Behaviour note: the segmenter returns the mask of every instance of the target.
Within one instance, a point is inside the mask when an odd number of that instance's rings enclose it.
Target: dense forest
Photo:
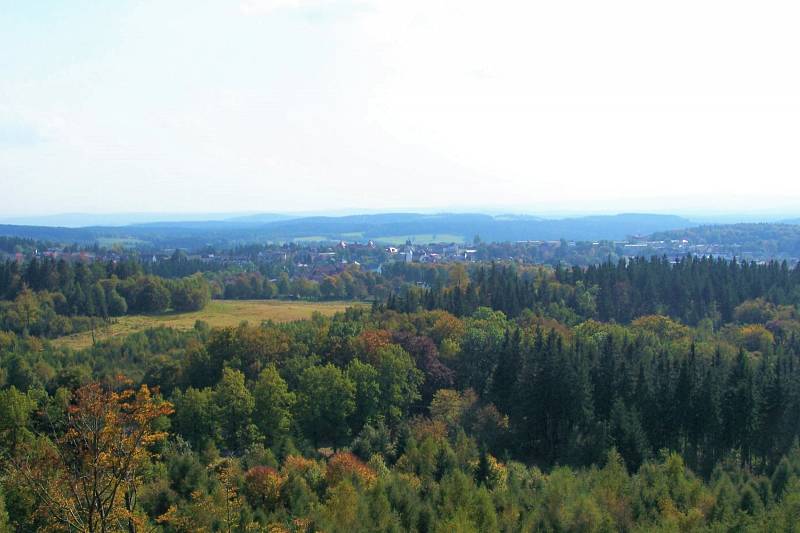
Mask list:
[[[5,330],[44,337],[55,337],[93,328],[97,322],[132,313],[156,313],[172,309],[176,311],[188,311],[202,309],[211,297],[210,287],[204,276],[197,274],[183,278],[169,279],[144,274],[140,265],[133,261],[114,263],[57,261],[47,258],[40,260],[35,258],[24,264],[14,261],[0,262],[0,324]]]
[[[469,273],[461,264],[448,269],[417,269],[400,266],[388,271],[412,279],[415,275],[420,281],[414,285],[405,285],[389,298],[389,307],[398,310],[413,310],[419,306],[429,309],[444,309],[459,316],[472,314],[478,307],[489,307],[515,317],[525,310],[532,310],[574,325],[585,318],[626,323],[639,316],[657,314],[669,316],[693,326],[708,320],[713,328],[733,321],[736,306],[747,300],[761,298],[773,305],[797,306],[800,302],[800,264],[791,269],[786,262],[773,261],[764,263],[686,256],[674,261],[666,257],[638,258],[581,267],[564,268],[559,265],[554,271],[540,267],[521,267],[501,264],[475,265]]]
[[[447,531],[796,531],[800,512],[800,270],[778,262],[762,264],[688,257],[677,261],[657,257],[572,268],[527,267],[508,264],[394,265],[374,277],[387,293],[370,307],[283,325],[269,322],[217,329],[199,321],[192,330],[150,329],[74,351],[44,339],[59,317],[91,317],[116,297],[139,311],[153,298],[168,307],[191,305],[194,290],[209,297],[227,273],[176,271],[173,277],[154,276],[138,264],[6,263],[0,281],[6,323],[0,337],[0,455],[3,465],[0,498],[0,531]],[[64,312],[43,313],[47,297]],[[260,272],[236,274],[261,280],[270,278]]]

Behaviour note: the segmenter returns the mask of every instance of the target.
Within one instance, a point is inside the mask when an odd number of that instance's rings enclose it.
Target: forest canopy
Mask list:
[[[200,321],[191,330],[151,329],[102,342],[80,351],[54,345],[45,338],[58,317],[103,317],[85,310],[113,294],[138,311],[201,305],[211,294],[212,280],[198,274],[172,279],[97,264],[50,270],[29,265],[3,277],[6,315],[17,321],[0,333],[0,448],[3,464],[0,527],[16,531],[445,531],[793,531],[800,508],[800,329],[798,271],[783,263],[758,264],[694,258],[672,261],[659,257],[583,268],[522,267],[504,264],[392,267],[380,276],[391,290],[385,299],[332,316],[282,324],[268,322],[216,329]],[[97,479],[88,492],[80,480]]]

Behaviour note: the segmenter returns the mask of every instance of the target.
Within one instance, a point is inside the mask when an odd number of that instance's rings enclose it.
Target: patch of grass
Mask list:
[[[453,234],[415,234],[411,235],[405,235],[378,237],[372,239],[373,241],[392,245],[403,244],[408,240],[415,244],[426,244],[435,242],[438,243],[442,242],[449,243],[464,243],[466,239],[462,236]]]
[[[134,248],[142,244],[146,243],[146,241],[140,239],[132,238],[104,237],[100,237],[96,239],[99,246],[106,247],[111,247],[118,245],[124,248]]]
[[[307,236],[303,237],[298,237],[290,239],[291,242],[305,243],[324,242],[333,242],[334,239],[329,237],[319,236]]]
[[[343,311],[348,307],[367,305],[359,302],[317,302],[266,300],[212,300],[203,310],[185,313],[167,313],[156,315],[130,315],[117,318],[113,323],[103,326],[95,331],[95,336],[98,342],[117,337],[123,337],[136,332],[155,327],[169,327],[177,329],[191,329],[197,320],[205,321],[212,327],[238,326],[243,320],[255,325],[264,321],[287,322],[311,318],[313,312],[317,311],[327,316]],[[53,345],[82,349],[92,345],[92,333],[87,331],[53,339]]]

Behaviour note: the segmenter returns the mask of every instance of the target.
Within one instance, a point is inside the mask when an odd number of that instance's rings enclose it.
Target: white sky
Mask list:
[[[797,2],[674,0],[669,2],[631,1],[255,0],[60,0],[0,0],[0,210],[6,216],[68,212],[310,211],[331,209],[490,208],[532,212],[656,211],[661,212],[800,211],[800,6]]]

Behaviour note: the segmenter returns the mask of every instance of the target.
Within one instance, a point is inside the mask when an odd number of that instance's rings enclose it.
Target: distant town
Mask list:
[[[402,245],[383,245],[374,241],[302,242],[260,245],[254,244],[222,249],[192,250],[168,247],[155,251],[119,246],[41,246],[35,242],[20,243],[11,249],[0,250],[0,259],[22,262],[35,257],[59,260],[89,262],[93,261],[112,262],[135,260],[151,267],[179,259],[198,263],[202,270],[221,270],[236,267],[246,270],[264,264],[290,264],[294,274],[315,280],[342,272],[350,265],[379,273],[384,265],[394,263],[438,264],[443,263],[470,263],[486,261],[512,262],[521,264],[580,265],[596,264],[604,261],[657,255],[678,258],[687,255],[764,263],[772,259],[786,260],[789,265],[796,265],[800,257],[742,243],[697,243],[687,239],[651,240],[645,238],[613,241],[534,240],[498,243],[484,243],[477,238],[470,245],[448,242],[419,244],[408,241]]]

